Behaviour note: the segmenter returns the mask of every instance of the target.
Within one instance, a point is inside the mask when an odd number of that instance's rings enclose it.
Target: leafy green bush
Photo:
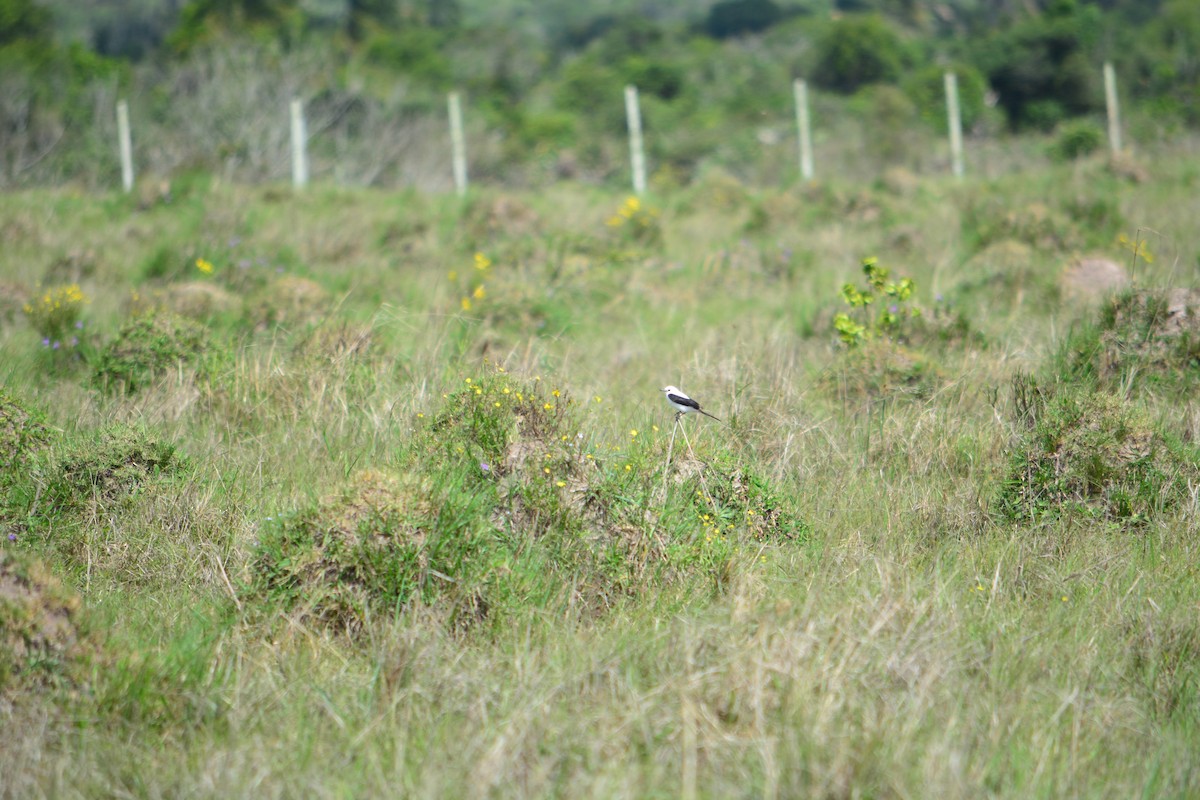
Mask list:
[[[844,94],[852,94],[860,88],[873,83],[894,83],[899,77],[906,60],[903,44],[892,28],[882,17],[875,15],[855,15],[837,19],[817,43],[812,78],[816,85]]]
[[[1049,150],[1051,156],[1058,161],[1072,161],[1094,153],[1102,147],[1105,137],[1104,131],[1093,122],[1086,120],[1076,120],[1063,124],[1059,129],[1057,135]]]
[[[893,282],[888,269],[879,265],[875,257],[863,259],[862,267],[867,283],[860,288],[852,283],[844,283],[841,293],[842,300],[852,309],[850,313],[841,312],[834,317],[833,324],[842,342],[853,348],[877,338],[902,339],[908,321],[921,316],[921,311],[911,300],[915,286],[912,279],[905,277]],[[876,314],[869,309],[872,305],[880,306]]]
[[[159,375],[184,365],[195,366],[210,349],[209,334],[205,327],[191,320],[166,312],[153,312],[133,319],[124,325],[115,338],[102,349],[94,366],[93,376],[96,383],[102,387],[114,391],[134,392]]]
[[[1075,513],[1132,524],[1140,523],[1190,497],[1187,487],[1200,477],[1200,453],[1163,432],[1142,408],[1114,394],[1063,389],[1051,394],[1029,379],[1019,376],[1014,380],[1013,407],[1020,429],[1010,449],[1007,475],[999,491],[998,510],[1003,518],[1013,521],[1035,521]]]
[[[1013,129],[1030,128],[1050,130],[1063,119],[1095,110],[1100,104],[1096,88],[1098,71],[1092,57],[1100,33],[1100,13],[1098,7],[1061,1],[1052,5],[1045,15],[1029,17],[1003,32],[983,40],[974,57],[998,96],[998,101]]]
[[[903,89],[913,102],[922,118],[940,132],[946,129],[947,122],[945,80],[945,72],[955,72],[957,85],[961,120],[964,130],[970,130],[982,119],[986,109],[985,99],[988,88],[987,81],[980,71],[970,64],[955,63],[950,65],[930,65],[910,72],[902,82]]]
[[[782,19],[784,15],[782,9],[771,0],[721,0],[710,8],[704,23],[704,30],[708,35],[718,39],[728,38],[750,33],[756,33],[767,29]]]

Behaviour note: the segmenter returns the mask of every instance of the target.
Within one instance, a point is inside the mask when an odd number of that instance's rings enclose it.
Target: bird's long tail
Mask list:
[[[708,412],[698,408],[697,410],[702,414],[719,422],[723,421]]]

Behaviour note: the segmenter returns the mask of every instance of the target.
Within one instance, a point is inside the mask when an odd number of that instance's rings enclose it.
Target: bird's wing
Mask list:
[[[688,397],[668,392],[667,397],[669,401],[678,405],[689,407],[700,411],[700,406],[698,402]]]

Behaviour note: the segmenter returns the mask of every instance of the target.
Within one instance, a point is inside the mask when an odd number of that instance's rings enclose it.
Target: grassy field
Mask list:
[[[1089,159],[991,181],[918,178],[897,170],[874,184],[755,190],[717,173],[681,191],[641,200],[569,184],[535,194],[483,191],[467,199],[316,187],[302,194],[185,178],[126,197],[40,190],[0,196],[0,491],[0,720],[0,797],[1193,797],[1200,793],[1200,586],[1198,545],[1200,321],[1192,307],[1200,264],[1195,199],[1200,170],[1183,145],[1129,168]],[[658,389],[671,382],[696,397],[723,422],[689,416],[677,427]],[[1109,258],[1134,280],[1116,296],[1094,293],[1101,275],[1074,266],[1083,258]]]

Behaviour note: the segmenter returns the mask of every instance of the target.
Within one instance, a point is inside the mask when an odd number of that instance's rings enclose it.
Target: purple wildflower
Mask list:
[[[485,472],[490,472],[490,465],[484,462],[481,462],[480,466],[482,471]]]
[[[84,328],[84,324],[83,320],[79,320],[75,322],[75,328],[81,330]]]
[[[56,350],[60,349],[61,344],[59,344],[61,343],[57,340],[53,342],[52,349]]]
[[[889,312],[895,314],[898,310],[898,306],[894,304],[893,304],[889,306]]]
[[[8,538],[9,542],[16,541],[17,537],[18,536],[14,533],[10,533],[8,534]]]

